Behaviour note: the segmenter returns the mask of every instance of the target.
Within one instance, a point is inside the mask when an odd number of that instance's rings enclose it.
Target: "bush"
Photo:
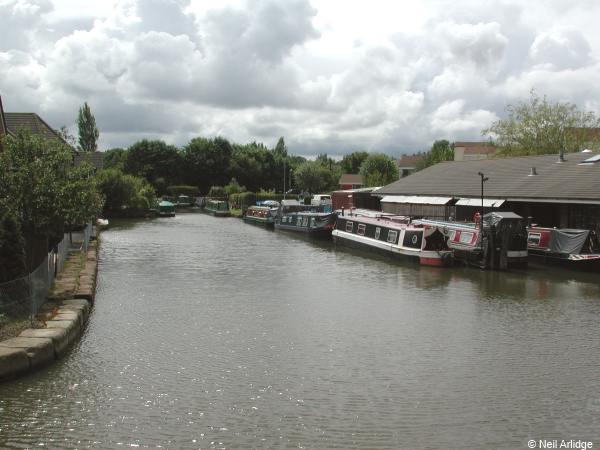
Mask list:
[[[25,242],[18,221],[13,213],[0,205],[0,283],[23,277],[27,272],[25,258]]]
[[[166,190],[170,196],[177,197],[180,195],[185,195],[191,197],[196,197],[200,195],[199,188],[195,186],[183,185],[176,185],[174,186],[168,186]]]
[[[131,175],[127,175],[116,169],[104,169],[98,173],[98,183],[101,191],[105,197],[105,206],[104,211],[106,216],[142,216],[155,202],[154,188],[145,179]]]
[[[207,197],[218,199],[225,199],[227,198],[227,194],[225,190],[222,186],[212,186],[209,191],[207,195]]]

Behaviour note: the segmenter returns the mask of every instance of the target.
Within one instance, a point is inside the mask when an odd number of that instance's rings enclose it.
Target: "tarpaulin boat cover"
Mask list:
[[[571,229],[556,229],[552,230],[549,247],[552,252],[570,254],[580,254],[583,246],[587,240],[589,234],[589,230]]]
[[[502,220],[509,219],[513,220],[516,219],[520,220],[522,217],[512,212],[492,212],[484,215],[483,219],[484,225],[491,226],[496,225],[502,221]]]

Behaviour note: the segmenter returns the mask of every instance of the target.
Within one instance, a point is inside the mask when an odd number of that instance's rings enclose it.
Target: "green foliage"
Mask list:
[[[324,161],[306,161],[296,168],[294,172],[294,178],[295,184],[301,191],[307,191],[311,194],[319,192],[325,192],[331,187],[332,181],[331,171],[322,163]]]
[[[424,157],[417,165],[417,171],[422,169],[433,165],[443,161],[450,161],[454,160],[454,144],[452,144],[446,140],[436,140],[429,151],[425,153]]]
[[[0,201],[0,283],[6,282],[24,276],[27,272],[25,253],[25,242],[21,231],[19,222],[15,214],[5,201]]]
[[[136,216],[143,215],[156,201],[153,187],[143,178],[123,173],[117,169],[103,169],[97,175],[99,187],[105,198],[104,211],[107,216]]]
[[[235,178],[232,178],[229,184],[224,187],[227,196],[229,196],[232,194],[236,193],[245,192],[246,190],[245,186],[240,186],[240,185]]]
[[[102,211],[103,199],[99,191],[96,178],[94,175],[94,169],[89,163],[84,163],[78,167],[70,170],[67,177],[68,182],[64,185],[63,192],[63,209],[65,225],[70,229],[76,228],[84,225]]]
[[[212,186],[209,190],[207,197],[219,199],[223,199],[227,198],[227,194],[225,190],[222,186]]]
[[[191,197],[196,197],[200,195],[199,189],[195,186],[183,185],[177,185],[175,186],[168,186],[166,190],[167,190],[168,194],[172,196],[177,197],[180,195],[185,195]]]
[[[95,119],[88,104],[86,102],[79,110],[77,121],[79,133],[79,150],[86,152],[92,152],[97,150],[97,141],[99,136],[99,132],[97,128]]]
[[[103,167],[108,169],[111,168],[115,168],[123,171],[125,163],[127,156],[127,150],[120,148],[115,148],[107,150],[103,153]]]
[[[361,163],[360,171],[365,187],[384,186],[397,180],[399,176],[396,161],[387,155],[380,153],[372,153]]]
[[[4,151],[0,153],[0,198],[7,199],[8,205],[18,217],[24,233],[48,236],[62,232],[64,215],[61,206],[65,204],[63,200],[68,171],[71,164],[71,153],[70,148],[56,140],[45,140],[21,130],[15,137],[8,136],[5,140]]]
[[[183,148],[184,178],[188,184],[198,186],[201,192],[207,192],[212,185],[224,186],[230,179],[229,170],[230,162],[233,150],[231,144],[225,139],[221,137],[217,137],[213,139],[199,138],[191,139],[190,143]]]
[[[568,152],[574,152],[582,150],[585,146],[598,147],[600,143],[597,136],[590,129],[600,127],[600,119],[596,117],[594,113],[580,111],[575,104],[549,101],[545,96],[541,99],[532,89],[529,101],[507,106],[508,117],[493,123],[490,127],[482,131],[483,135],[494,135],[495,143],[500,149],[500,154],[514,156],[518,155],[557,154],[561,151]]]
[[[149,141],[144,139],[133,144],[126,153],[124,164],[124,172],[139,177],[143,177],[155,187],[159,194],[164,194],[167,186],[180,182],[180,173],[182,165],[182,158],[180,153],[176,147],[159,140],[153,140]]]
[[[341,168],[343,174],[358,174],[360,170],[360,167],[364,161],[369,155],[369,153],[365,151],[356,151],[343,157],[340,164]]]

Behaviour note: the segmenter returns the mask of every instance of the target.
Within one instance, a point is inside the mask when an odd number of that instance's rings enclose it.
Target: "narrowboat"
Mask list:
[[[260,225],[270,228],[274,227],[275,216],[277,215],[278,207],[264,206],[255,205],[247,208],[243,216],[244,222],[253,224]]]
[[[311,207],[310,205],[301,205],[297,200],[283,200],[275,218],[274,225],[275,229],[300,232],[305,233],[312,237],[330,237],[335,224],[337,213],[333,212],[322,212],[317,210],[322,208]]]
[[[600,271],[600,241],[595,231],[580,229],[561,229],[532,226],[527,229],[527,242],[530,259],[534,262],[541,262],[545,264],[553,264],[578,270],[595,271]]]
[[[162,217],[174,217],[175,215],[175,204],[169,201],[165,200],[162,200],[158,205],[158,215]]]
[[[229,217],[230,213],[229,206],[227,201],[211,199],[208,199],[205,204],[204,210],[209,213],[216,217]]]
[[[423,265],[442,267],[452,265],[453,252],[446,247],[444,235],[435,227],[428,227],[412,224],[409,217],[401,216],[396,216],[374,212],[361,212],[353,211],[349,213],[342,210],[336,219],[332,237],[336,243],[353,247],[366,247],[391,256],[411,259]]]
[[[454,259],[484,269],[502,269],[526,267],[528,254],[527,247],[527,234],[523,217],[511,212],[491,212],[483,216],[482,220],[477,223],[464,223],[422,219],[414,220],[413,225],[420,225],[426,228],[437,229],[444,236],[446,247],[453,252]]]

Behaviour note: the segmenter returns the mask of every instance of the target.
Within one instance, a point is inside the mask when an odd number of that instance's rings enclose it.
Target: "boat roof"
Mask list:
[[[400,230],[405,228],[410,225],[410,218],[406,216],[388,215],[376,216],[372,216],[356,214],[351,215],[347,214],[342,215],[340,217],[349,221],[372,224]]]

